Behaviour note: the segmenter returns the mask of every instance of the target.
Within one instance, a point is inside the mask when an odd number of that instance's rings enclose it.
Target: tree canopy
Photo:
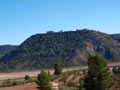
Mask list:
[[[61,74],[62,72],[62,65],[59,61],[57,64],[55,64],[54,68],[55,70],[54,74],[57,75]]]
[[[38,88],[38,89],[43,90],[52,90],[51,83],[50,84],[50,79],[46,72],[42,70],[40,74],[38,75],[37,80],[36,82],[39,87]]]
[[[110,72],[108,66],[107,68],[107,63],[105,59],[101,56],[100,55],[96,55],[94,56],[90,56],[88,59],[88,73],[85,78],[84,83],[85,81],[84,86],[84,88],[87,90],[108,90],[111,86],[113,84],[113,80]]]

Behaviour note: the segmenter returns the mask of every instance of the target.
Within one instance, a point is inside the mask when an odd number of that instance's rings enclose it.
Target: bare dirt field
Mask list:
[[[69,75],[71,76],[68,76],[64,82],[66,83],[64,84],[67,84],[72,80],[74,76],[73,75]]]
[[[32,77],[36,77],[40,72],[40,70],[35,70],[37,71],[28,71],[18,72],[4,73],[0,73],[0,80],[3,81],[7,79],[15,79],[24,78],[26,74],[27,75],[28,75]],[[29,84],[14,86],[10,87],[0,88],[0,90],[38,90],[36,87],[38,86],[34,83],[27,83]],[[75,67],[65,68],[64,67],[63,72],[75,70],[83,69],[87,69],[87,66],[83,66],[85,67]],[[116,64],[116,63],[109,64],[108,66],[115,66],[120,65],[120,61],[119,63]],[[44,71],[48,72],[49,70],[52,75],[54,71],[55,70],[49,69],[47,69]],[[76,79],[72,81],[78,82],[80,78],[79,76],[75,78]]]
[[[4,73],[0,73],[0,80],[12,79],[16,79],[23,78],[26,76],[24,75],[29,75],[31,77],[36,77],[40,72],[40,70],[37,70],[33,71],[28,71],[18,72]],[[88,68],[85,66],[83,67],[75,67],[65,68],[64,67],[63,72],[75,70]],[[50,71],[51,74],[53,74],[54,70],[50,69],[45,69],[46,72]]]
[[[79,76],[78,76],[71,82],[75,83],[79,83],[81,77]]]
[[[34,83],[27,83],[29,84],[15,86],[10,87],[0,88],[0,90],[38,90],[36,87],[38,86]]]
[[[22,72],[18,72],[6,73],[0,73],[0,80],[3,81],[7,79],[15,79],[24,78],[26,74],[27,75],[28,75],[32,77],[33,77],[37,76],[40,72],[40,70],[35,70],[37,71],[28,71],[24,72],[26,71]],[[0,88],[0,90],[38,90],[36,87],[38,86],[34,83],[27,83],[29,84],[14,86],[10,87],[6,87]],[[77,70],[81,68],[81,69],[86,68],[88,68],[86,66],[84,67],[79,67],[65,68],[64,67],[63,72],[75,70]],[[53,74],[54,70],[49,69],[44,71],[47,71],[45,72],[50,71],[51,74]]]
[[[31,77],[36,77],[40,72],[40,70],[36,70],[34,71],[26,71],[18,72],[4,73],[0,73],[0,82],[1,80],[12,79],[16,79],[23,78],[26,76],[24,75],[29,75]],[[63,72],[75,70],[82,69],[87,69],[87,66],[83,66],[79,67],[75,67],[63,68]],[[120,62],[116,62],[118,63],[111,63],[107,66],[112,66],[110,67],[116,66],[120,66]],[[51,74],[53,74],[54,70],[50,69],[45,69],[46,72],[50,71]]]
[[[5,73],[0,73],[0,80],[12,79],[16,79],[25,77],[25,75],[28,75],[32,77],[39,75],[37,74],[41,72],[39,71],[27,71],[25,72],[19,72]]]

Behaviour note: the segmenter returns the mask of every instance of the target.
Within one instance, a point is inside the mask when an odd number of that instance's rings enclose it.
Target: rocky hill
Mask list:
[[[109,62],[113,62],[120,61],[120,38],[118,34],[116,35],[111,35],[103,33],[96,31],[84,29],[85,30],[81,30],[62,32],[50,32],[43,34],[37,34],[32,36],[26,40],[18,47],[14,50],[7,54],[1,59],[0,60],[0,71],[27,70],[45,68],[49,68],[53,67],[56,62],[61,61],[64,67],[73,66],[83,65],[86,64],[88,56],[91,55],[98,53],[104,56]]]

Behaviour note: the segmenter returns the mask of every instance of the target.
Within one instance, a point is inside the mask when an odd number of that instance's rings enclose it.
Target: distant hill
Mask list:
[[[18,46],[14,45],[0,45],[0,58],[6,54],[13,50]]]
[[[116,41],[120,42],[120,34],[114,34],[112,35],[111,35],[113,39],[118,40]]]
[[[120,41],[119,43],[120,38],[119,37],[115,35],[111,35],[96,31],[84,29],[82,30],[73,31],[61,32],[49,32],[45,34],[37,34],[32,36],[26,40],[18,47],[14,50],[7,54],[1,59],[0,60],[0,71],[8,71],[23,70],[27,70],[45,68],[51,68],[56,62],[61,61],[64,67],[72,66],[85,65],[87,61],[88,56],[91,55],[98,53],[104,56],[109,62],[113,62],[120,61]]]

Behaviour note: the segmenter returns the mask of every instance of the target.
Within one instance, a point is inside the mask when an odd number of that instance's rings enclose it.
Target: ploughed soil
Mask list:
[[[37,87],[36,83],[27,83],[29,84],[15,86],[7,87],[0,88],[0,90],[38,90]],[[58,87],[58,84],[62,82],[64,82],[64,84],[67,84],[72,81],[75,83],[78,83],[80,79],[80,76],[76,76],[74,79],[74,75],[70,75],[63,80],[64,81],[59,81],[61,78],[62,77],[58,78],[52,82],[52,86],[55,86],[52,88],[57,87]],[[57,90],[59,89],[54,89]]]
[[[74,76],[72,75],[71,75],[67,77],[64,81],[65,84],[67,84],[72,80]]]
[[[75,79],[71,82],[75,83],[79,83],[81,77],[79,76],[75,77]]]
[[[38,90],[36,87],[38,86],[34,83],[27,83],[29,84],[15,86],[10,87],[6,87],[0,88],[0,90]]]

